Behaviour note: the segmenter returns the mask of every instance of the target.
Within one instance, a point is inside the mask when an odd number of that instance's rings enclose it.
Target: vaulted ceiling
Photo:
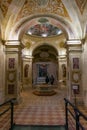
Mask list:
[[[40,46],[34,50],[33,55],[34,59],[33,62],[34,62],[38,61],[36,62],[41,61],[39,62],[43,61],[41,62],[46,61],[44,62],[48,61],[52,61],[57,62],[58,61],[57,58],[58,54],[56,50],[56,49],[53,48],[53,47],[46,45],[45,46],[43,45],[41,46]]]
[[[0,0],[0,27],[1,39],[8,40],[16,40],[21,39],[21,38],[31,26],[35,26],[35,24],[38,24],[38,18],[45,18],[50,21],[50,24],[57,27],[62,30],[68,39],[84,39],[84,38],[86,34],[87,15],[87,0]]]

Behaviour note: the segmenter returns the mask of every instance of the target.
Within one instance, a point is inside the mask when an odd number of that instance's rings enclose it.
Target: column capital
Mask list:
[[[83,42],[79,39],[69,39],[71,40],[67,40],[66,43],[68,45],[72,45],[70,46],[75,45],[81,45],[82,43]]]
[[[23,60],[28,61],[32,61],[32,60],[34,57],[30,55],[22,57]]]
[[[82,52],[83,50],[83,45],[81,40],[71,39],[73,40],[70,40],[66,41],[66,44],[68,52]]]
[[[55,58],[59,59],[64,59],[68,56],[66,55],[60,55]]]
[[[5,43],[5,45],[14,45],[15,46],[20,45],[21,42],[18,40],[6,40]]]
[[[60,61],[62,62],[67,60],[67,56],[65,55],[60,55],[55,58],[59,59],[57,60]]]

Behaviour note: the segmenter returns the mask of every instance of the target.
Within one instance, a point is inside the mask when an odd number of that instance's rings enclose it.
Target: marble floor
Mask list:
[[[15,121],[16,124],[20,124],[27,125],[27,124],[34,125],[63,125],[65,124],[65,120],[64,105],[64,100],[63,100],[66,95],[66,94],[62,92],[57,89],[55,90],[56,92],[56,94],[51,96],[38,96],[33,94],[33,90],[29,89],[30,90],[25,90],[25,91],[21,93],[22,99],[22,103],[19,105],[15,107],[15,113],[14,117]]]
[[[14,123],[20,125],[51,125],[49,126],[58,125],[65,125],[65,105],[64,98],[66,97],[66,93],[67,93],[65,88],[61,89],[57,88],[55,88],[56,94],[51,96],[40,96],[33,94],[33,89],[26,89],[21,92],[21,100],[20,104],[16,104],[14,108]],[[9,122],[8,118],[10,114],[8,112],[7,115],[3,117],[2,121],[0,118],[0,130],[8,130],[9,125],[8,121]],[[69,126],[69,130],[75,130],[75,123],[74,123],[72,118],[69,119],[71,125]],[[79,108],[86,116],[87,114],[87,108],[83,107],[84,106],[79,106]],[[85,122],[82,120],[81,120],[84,126],[85,130],[87,130],[87,122]],[[3,123],[6,122],[6,123],[4,126]]]

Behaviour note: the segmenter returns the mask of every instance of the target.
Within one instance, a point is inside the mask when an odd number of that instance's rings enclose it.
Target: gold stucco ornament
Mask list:
[[[26,42],[25,46],[27,46],[25,47],[29,49],[31,45],[31,43],[30,42]]]

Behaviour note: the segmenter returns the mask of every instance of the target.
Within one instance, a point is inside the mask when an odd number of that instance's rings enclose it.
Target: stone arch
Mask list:
[[[46,43],[44,43],[40,45],[33,49],[32,56],[34,57],[33,60],[33,65],[35,68],[35,69],[33,68],[34,72],[33,70],[33,81],[36,81],[37,83],[41,82],[43,83],[45,82],[45,78],[47,74],[50,78],[51,75],[54,75],[55,79],[55,85],[57,85],[58,81],[58,62],[57,58],[58,56],[58,52],[57,48],[54,47]],[[40,69],[41,67],[44,68],[42,67],[46,68],[44,70],[46,71],[43,71],[43,68],[42,70]]]
[[[58,25],[61,29],[61,31],[62,29],[66,36],[66,39],[72,39],[76,37],[77,39],[78,35],[79,34],[75,34],[77,33],[75,32],[73,27],[72,26],[68,21],[64,20],[60,17],[50,14],[46,15],[42,14],[44,15],[40,14],[39,15],[35,15],[30,17],[24,18],[20,21],[14,26],[12,31],[11,32],[9,36],[9,40],[14,40],[14,39],[17,40],[21,38],[28,28],[29,24],[29,20],[30,21],[33,19],[40,17],[46,17],[51,18],[57,21],[56,25],[57,23],[57,27]],[[12,37],[13,39],[11,39]]]
[[[48,44],[50,43],[44,42],[46,43],[42,42],[44,43],[40,43],[40,45],[37,45],[32,48],[32,57],[34,52],[37,48],[38,48],[42,46],[49,46],[53,48],[53,50],[54,48],[57,54],[58,57],[58,49],[53,45]]]

